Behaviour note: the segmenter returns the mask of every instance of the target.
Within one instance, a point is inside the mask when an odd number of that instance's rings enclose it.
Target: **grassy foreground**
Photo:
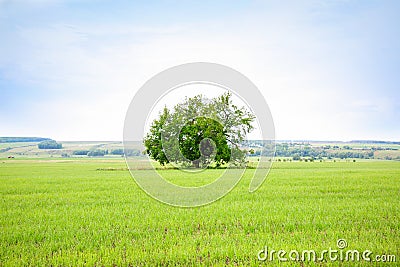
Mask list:
[[[346,162],[289,162],[275,163],[265,183],[257,192],[250,194],[247,190],[252,170],[248,170],[238,186],[224,198],[208,206],[192,209],[171,207],[153,200],[140,190],[126,170],[123,160],[4,160],[0,161],[0,229],[0,266],[82,266],[98,266],[201,265],[278,265],[278,260],[261,262],[257,258],[257,253],[266,246],[270,249],[287,251],[312,249],[319,251],[331,248],[337,249],[336,242],[340,237],[347,241],[349,249],[369,250],[376,254],[395,254],[398,265],[400,257],[400,162],[388,161]],[[176,170],[164,170],[169,179],[178,183],[185,177]],[[305,262],[305,265],[349,265],[342,262],[329,261],[320,263]],[[206,179],[224,170],[208,170]],[[359,265],[371,266],[368,262],[359,261]],[[293,265],[302,266],[301,262],[288,262]],[[396,263],[380,263],[387,267]]]

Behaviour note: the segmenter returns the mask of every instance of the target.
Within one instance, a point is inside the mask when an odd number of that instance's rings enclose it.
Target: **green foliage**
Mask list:
[[[87,156],[92,157],[100,157],[104,156],[108,154],[113,155],[124,155],[124,149],[118,149],[120,148],[116,149],[112,149],[109,154],[109,151],[107,150],[98,149],[88,150],[77,150],[73,151],[73,155]],[[128,149],[127,148],[126,153],[128,156],[141,156],[141,154],[140,150],[136,149]]]
[[[45,140],[47,141],[43,141],[38,144],[38,148],[41,149],[60,149],[62,148],[62,144],[60,143],[55,142],[57,141],[51,140]]]
[[[91,151],[89,150],[75,150],[74,152],[73,150],[73,155],[79,155],[83,156],[84,154],[85,156]]]
[[[107,154],[108,151],[107,150],[103,150],[98,149],[90,151],[87,154],[87,156],[92,157],[101,157]]]
[[[347,159],[353,158],[360,159],[374,159],[374,151],[378,150],[382,150],[391,151],[397,150],[397,148],[387,148],[373,147],[366,149],[361,150],[359,149],[354,149],[347,145],[343,146],[343,150],[338,146],[332,146],[328,145],[315,147],[308,144],[298,143],[276,143],[275,157],[290,157],[294,160],[299,160],[302,158],[310,158],[317,159],[326,158],[330,159],[334,158]],[[264,145],[262,141],[251,140],[244,144],[251,147],[257,145]],[[258,148],[255,153],[249,156],[259,156],[261,153]],[[267,156],[265,153],[261,156]],[[269,151],[267,148],[265,151]]]
[[[114,149],[112,150],[111,150],[110,154],[115,155],[124,155],[124,150],[122,149]]]
[[[162,142],[161,132],[163,128],[167,126],[167,121],[170,117],[170,111],[165,107],[160,115],[158,119],[154,120],[152,124],[149,132],[144,139],[144,145],[146,149],[146,152],[149,156],[163,165],[169,163],[169,161],[165,154],[163,149]]]
[[[179,148],[184,157],[188,159],[194,163],[196,167],[204,165],[209,165],[212,158],[218,167],[219,166],[229,161],[230,159],[231,150],[228,145],[225,135],[226,133],[222,125],[213,119],[203,117],[199,117],[190,121],[184,126],[179,134]]]
[[[240,149],[240,144],[245,138],[246,134],[250,132],[253,128],[254,115],[243,107],[240,108],[233,104],[232,96],[229,92],[218,97],[211,99],[204,98],[201,94],[192,98],[188,98],[182,103],[177,104],[171,112],[166,106],[160,114],[158,119],[154,120],[149,131],[144,139],[144,144],[146,149],[146,153],[153,159],[164,165],[170,162],[186,164],[190,164],[195,167],[204,166],[214,162],[217,167],[229,161],[239,164],[243,163],[245,159],[246,153]]]
[[[121,155],[121,156],[125,154],[128,156],[141,156],[141,153],[139,149],[126,149],[124,153],[124,149],[114,149],[109,153],[112,155]]]

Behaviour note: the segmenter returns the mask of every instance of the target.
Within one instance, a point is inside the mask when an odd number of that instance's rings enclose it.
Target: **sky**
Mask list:
[[[349,1],[344,0],[270,1],[126,1],[0,0],[0,136],[35,136],[52,138],[59,141],[74,140],[122,140],[123,126],[126,111],[136,91],[151,77],[168,68],[190,62],[213,62],[231,67],[248,77],[261,91],[272,112],[277,140],[381,140],[400,141],[400,2],[380,0]]]

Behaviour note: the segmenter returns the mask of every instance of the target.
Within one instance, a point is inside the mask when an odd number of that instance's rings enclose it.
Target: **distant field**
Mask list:
[[[120,141],[61,141],[63,149],[38,149],[38,142],[26,142],[0,143],[0,158],[6,158],[9,156],[13,156],[17,158],[65,158],[70,157],[75,158],[86,157],[86,155],[75,155],[74,152],[79,151],[92,151],[99,150],[109,152],[102,157],[109,158],[120,158],[122,155],[111,154],[113,150],[123,150],[123,143]],[[277,141],[276,160],[280,158],[293,159],[294,155],[293,153],[286,156],[281,156],[283,144],[288,144],[290,149],[300,148],[303,152],[308,148],[318,151],[323,150],[334,155],[339,153],[350,153],[346,158],[352,158],[351,154],[366,154],[371,153],[368,159],[400,160],[400,145],[388,143],[358,143],[342,142],[306,141],[302,142],[286,143],[282,141]],[[326,161],[332,161],[335,159],[339,160],[339,155],[328,157],[330,155],[325,155],[322,159]],[[145,149],[140,141],[134,147],[139,153]],[[299,157],[303,159],[312,157],[304,155]],[[318,156],[314,156],[316,160],[322,160]],[[364,159],[356,157],[357,162]],[[250,157],[250,160],[254,160],[254,157]],[[343,157],[341,161],[345,160]]]
[[[375,254],[396,255],[397,264],[400,260],[400,161],[334,162],[275,162],[266,182],[258,191],[252,194],[247,192],[250,177],[253,170],[247,170],[244,177],[237,187],[224,198],[210,205],[199,208],[175,208],[157,202],[141,191],[125,169],[124,161],[120,158],[112,159],[74,159],[40,160],[30,159],[18,160],[0,159],[0,215],[0,266],[105,266],[204,265],[208,266],[241,265],[277,265],[279,261],[259,262],[256,254],[266,246],[271,249],[300,250],[312,249],[319,251],[331,248],[337,249],[336,242],[340,237],[347,241],[349,249],[370,250]],[[179,170],[163,170],[170,182],[187,184],[207,183],[222,170],[208,170],[203,181],[187,181]],[[308,263],[304,265],[324,266],[328,265],[343,266],[354,265],[349,263]],[[360,261],[360,265],[370,267],[370,263]],[[391,266],[396,264],[386,263],[382,266]],[[294,266],[303,266],[301,262]]]
[[[74,156],[72,152],[79,150],[94,150],[98,149],[111,151],[114,149],[123,149],[123,145],[122,142],[118,141],[62,141],[63,149],[38,149],[38,142],[24,142],[4,143],[0,143],[0,158],[9,156],[20,157],[31,157],[41,158],[52,157],[62,157],[62,155]],[[107,157],[122,157],[119,155],[107,155]],[[137,148],[143,149],[140,143]]]

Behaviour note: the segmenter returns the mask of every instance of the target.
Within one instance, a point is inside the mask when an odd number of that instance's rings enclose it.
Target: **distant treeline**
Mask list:
[[[348,143],[368,144],[393,144],[400,145],[400,142],[394,141],[386,141],[370,140],[353,140]]]
[[[43,141],[38,144],[38,148],[41,149],[62,149],[62,144],[60,143],[58,143],[54,140],[45,140],[47,141]]]
[[[295,160],[299,160],[302,158],[320,159],[325,158],[331,159],[332,158],[338,158],[342,159],[349,158],[372,159],[374,158],[374,152],[372,151],[357,152],[349,151],[338,151],[332,152],[324,149],[306,148],[301,149],[297,148],[288,150],[282,150],[278,144],[275,156],[280,157],[291,157]]]
[[[101,157],[107,155],[124,155],[124,150],[122,149],[116,149],[110,150],[106,149],[104,150],[100,149],[97,149],[93,150],[77,150],[73,151],[72,155],[82,156],[97,157]],[[139,149],[128,149],[125,151],[127,156],[140,156],[142,155]]]
[[[6,143],[23,142],[40,142],[48,140],[52,140],[50,138],[32,137],[0,137],[0,143]]]
[[[372,147],[368,148],[354,148],[350,146],[346,145],[340,147],[336,145],[325,145],[316,147],[312,147],[310,144],[292,143],[279,143],[275,145],[275,157],[288,157],[294,160],[308,159],[312,160],[319,159],[332,159],[336,158],[345,159],[355,158],[356,159],[374,159],[374,151],[387,150],[387,151],[394,150],[399,150],[396,148],[388,148],[377,146]],[[267,147],[268,145],[261,142],[253,142],[245,144],[250,147],[253,153],[250,154],[250,156],[269,156],[266,154],[270,153],[271,149]],[[394,158],[386,156],[385,159],[391,159],[400,160],[400,157]],[[268,148],[264,150],[261,149],[263,146]]]

